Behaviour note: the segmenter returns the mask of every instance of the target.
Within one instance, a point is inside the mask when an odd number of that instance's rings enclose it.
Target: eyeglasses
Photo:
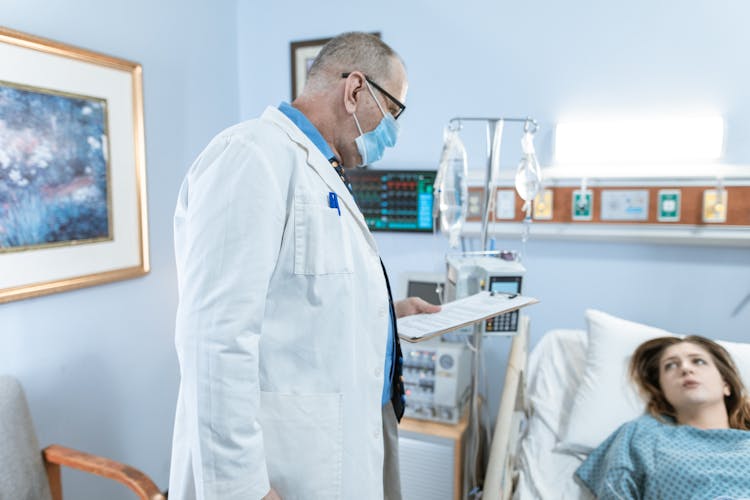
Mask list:
[[[395,112],[391,111],[392,116],[393,114],[394,119],[398,119],[401,114],[403,113],[406,108],[404,104],[376,83],[365,74],[365,78],[368,83],[374,87],[390,100],[394,104],[396,105],[398,109]],[[346,73],[342,73],[342,78],[348,78],[352,73],[348,72]]]

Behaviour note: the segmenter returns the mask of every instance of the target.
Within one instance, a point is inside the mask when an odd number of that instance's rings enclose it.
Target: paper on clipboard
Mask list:
[[[410,342],[418,342],[447,333],[465,326],[540,302],[532,297],[504,293],[492,294],[488,291],[483,291],[474,295],[443,304],[440,312],[431,314],[417,314],[397,319],[397,326],[400,339]]]

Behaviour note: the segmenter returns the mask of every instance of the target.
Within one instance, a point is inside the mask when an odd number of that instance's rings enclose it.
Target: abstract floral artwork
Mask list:
[[[108,151],[106,102],[101,99],[79,96],[65,95],[41,89],[22,88],[0,81],[0,252],[33,248],[48,245],[60,245],[111,239],[108,194]]]
[[[142,67],[138,63],[0,27],[0,304],[7,302],[143,276],[150,271],[149,255],[142,78]]]

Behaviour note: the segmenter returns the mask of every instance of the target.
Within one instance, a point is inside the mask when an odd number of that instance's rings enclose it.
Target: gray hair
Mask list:
[[[347,32],[337,36],[325,44],[313,62],[308,73],[307,86],[317,89],[320,84],[326,84],[341,77],[341,73],[355,71],[360,71],[376,81],[386,81],[390,79],[393,71],[393,65],[396,59],[400,60],[398,54],[377,36],[368,33],[358,32]]]

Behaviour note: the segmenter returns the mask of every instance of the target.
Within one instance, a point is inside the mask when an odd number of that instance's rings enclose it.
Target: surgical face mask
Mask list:
[[[396,143],[399,129],[399,125],[391,114],[384,111],[380,103],[376,97],[368,82],[367,87],[383,116],[383,118],[375,129],[364,134],[355,113],[353,116],[360,135],[354,140],[361,158],[361,163],[358,167],[364,167],[378,160],[382,157],[386,147],[393,147]]]

